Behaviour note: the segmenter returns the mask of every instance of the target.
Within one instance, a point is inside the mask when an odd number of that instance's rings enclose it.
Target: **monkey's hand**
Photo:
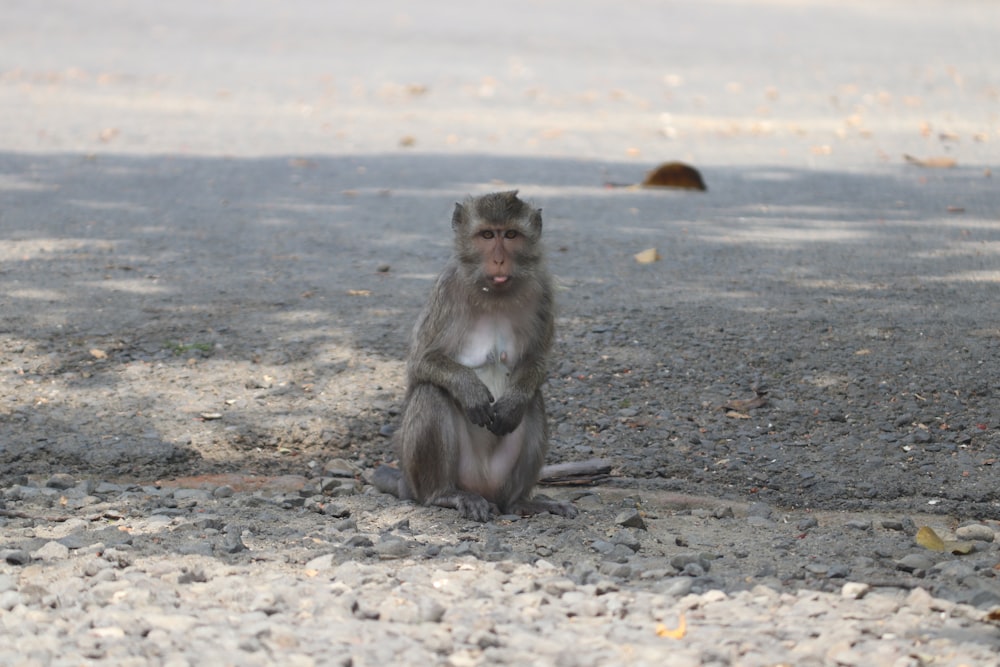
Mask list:
[[[495,414],[492,423],[486,427],[496,435],[505,435],[515,430],[522,421],[528,402],[510,394],[506,394],[502,397],[492,406]]]
[[[495,420],[494,413],[493,396],[485,384],[473,375],[472,380],[465,385],[459,394],[464,397],[462,403],[468,418],[473,424],[490,429]]]

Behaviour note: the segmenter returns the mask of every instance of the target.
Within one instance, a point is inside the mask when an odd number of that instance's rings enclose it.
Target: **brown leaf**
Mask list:
[[[937,156],[926,158],[918,158],[904,153],[905,161],[914,165],[927,168],[952,168],[957,166],[957,161],[953,158],[942,156]]]
[[[642,183],[642,187],[661,187],[687,189],[706,191],[706,187],[699,171],[689,165],[679,162],[668,162],[660,165],[648,173]]]
[[[723,404],[722,408],[734,411],[742,412],[761,407],[767,404],[767,398],[765,393],[757,393],[755,397],[750,399],[733,399]]]

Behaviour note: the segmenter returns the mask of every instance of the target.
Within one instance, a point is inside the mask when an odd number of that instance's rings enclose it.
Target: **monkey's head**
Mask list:
[[[536,274],[536,269],[543,259],[541,240],[542,224],[541,209],[535,209],[518,198],[516,190],[485,195],[457,204],[452,219],[456,257],[464,277],[480,291],[499,296],[519,292]]]

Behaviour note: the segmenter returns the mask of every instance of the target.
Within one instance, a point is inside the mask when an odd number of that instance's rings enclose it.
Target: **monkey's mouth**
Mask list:
[[[507,283],[510,279],[510,275],[499,275],[497,276],[493,276],[491,279],[492,284],[496,286],[501,286]]]

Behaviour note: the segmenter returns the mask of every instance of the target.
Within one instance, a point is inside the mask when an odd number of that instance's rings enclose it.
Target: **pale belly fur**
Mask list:
[[[496,500],[495,493],[509,476],[519,459],[523,441],[523,426],[500,438],[486,429],[467,423],[460,435],[459,487],[477,493],[492,501]],[[507,388],[511,369],[517,360],[516,342],[511,324],[505,318],[489,317],[481,318],[472,329],[456,360],[463,365],[473,369],[490,391],[495,400],[503,396]]]
[[[463,365],[473,369],[490,391],[495,399],[499,399],[506,391],[511,368],[517,363],[516,343],[512,327],[507,319],[493,316],[484,316],[475,325],[470,332],[456,360]]]

